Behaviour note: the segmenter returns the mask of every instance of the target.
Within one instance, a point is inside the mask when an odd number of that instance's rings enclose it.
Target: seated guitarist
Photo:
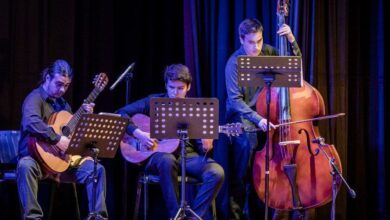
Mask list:
[[[203,182],[192,204],[191,209],[195,211],[200,217],[204,218],[205,214],[221,188],[224,178],[224,172],[222,167],[213,160],[202,155],[212,149],[212,140],[192,140],[191,144],[187,144],[186,172],[189,176],[194,177]],[[160,183],[163,195],[170,218],[173,219],[178,211],[179,205],[179,193],[178,174],[181,163],[179,158],[180,154],[178,149],[173,153],[157,152],[153,154],[143,164],[146,172],[156,174],[160,177]],[[150,107],[149,102],[152,96],[153,97],[185,98],[187,93],[190,89],[192,78],[188,68],[184,65],[180,64],[174,64],[167,67],[164,74],[165,84],[167,92],[160,94],[154,94],[125,106],[117,111],[123,117],[131,117],[138,113],[144,114],[148,116]],[[150,138],[150,133],[145,132],[130,124],[126,132],[130,135],[132,135],[140,141],[140,144],[149,148],[153,146],[154,140]]]
[[[31,155],[28,150],[28,145],[29,139],[33,137],[37,139],[57,146],[59,150],[65,152],[70,141],[68,137],[56,134],[48,125],[48,120],[51,114],[61,111],[66,111],[71,112],[71,108],[62,96],[63,96],[68,89],[72,80],[72,71],[70,66],[65,60],[57,60],[42,72],[42,82],[40,86],[34,90],[25,98],[22,109],[21,132],[21,138],[19,142],[19,159],[17,167],[17,184],[19,196],[24,212],[24,219],[43,219],[43,212],[37,200],[38,181],[47,177],[54,177],[47,173],[41,164],[35,159]],[[72,166],[55,179],[62,181],[74,182],[87,184],[89,208],[92,211],[92,200],[93,194],[92,190],[93,180],[92,176],[93,172],[93,160],[87,160],[76,166]],[[105,171],[104,167],[98,163],[98,176],[96,201],[96,210],[104,219],[108,217],[105,201],[106,182]],[[89,113],[93,112],[94,102],[87,104],[83,104],[83,109]]]

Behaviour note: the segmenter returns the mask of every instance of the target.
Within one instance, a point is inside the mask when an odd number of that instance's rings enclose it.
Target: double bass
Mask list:
[[[331,174],[332,170],[324,153],[320,152],[318,144],[311,142],[316,138],[320,137],[318,123],[307,119],[325,116],[325,104],[320,92],[308,83],[304,81],[303,86],[298,88],[271,88],[270,117],[270,122],[274,124],[282,124],[276,129],[270,130],[266,145],[268,143],[269,166],[269,192],[267,201],[265,201],[265,178],[266,147],[256,153],[254,158],[253,169],[253,181],[255,189],[258,195],[264,202],[268,202],[269,207],[282,210],[299,210],[318,207],[327,203],[332,199],[332,183],[333,179]],[[267,115],[266,92],[264,88],[257,99],[256,109],[258,114],[264,117]],[[278,1],[278,23],[279,27],[285,23],[285,17],[288,13],[287,7],[288,1]],[[326,145],[325,151],[333,158],[336,165],[341,172],[341,163],[337,151],[333,145]],[[287,44],[285,36],[280,36],[279,55],[283,56],[287,55]],[[288,123],[300,120],[305,121],[301,123]],[[339,189],[341,181],[337,180],[337,188]]]

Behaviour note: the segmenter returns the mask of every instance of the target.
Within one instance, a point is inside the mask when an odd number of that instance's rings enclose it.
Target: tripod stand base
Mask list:
[[[174,219],[175,220],[182,220],[186,219],[187,215],[186,216],[186,212],[188,212],[192,215],[191,216],[195,217],[195,219],[202,220],[202,218],[198,215],[187,205],[188,206],[180,207]]]
[[[86,219],[87,220],[103,220],[108,219],[101,216],[101,215],[95,212],[91,212]]]

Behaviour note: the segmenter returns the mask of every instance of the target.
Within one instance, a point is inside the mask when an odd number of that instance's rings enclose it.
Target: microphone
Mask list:
[[[356,192],[352,189],[349,190],[349,191],[351,198],[355,199],[356,197]]]
[[[112,91],[121,80],[122,82],[122,80],[131,70],[134,67],[135,63],[134,61],[133,63],[128,66],[128,67],[118,78],[111,86],[109,89]]]

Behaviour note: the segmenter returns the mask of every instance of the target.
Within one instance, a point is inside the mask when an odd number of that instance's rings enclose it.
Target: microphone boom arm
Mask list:
[[[118,78],[111,86],[109,89],[112,91],[123,78],[128,75],[131,74],[130,76],[132,77],[132,73],[131,71],[133,68],[135,64],[135,62],[134,62],[127,67],[127,68]]]

